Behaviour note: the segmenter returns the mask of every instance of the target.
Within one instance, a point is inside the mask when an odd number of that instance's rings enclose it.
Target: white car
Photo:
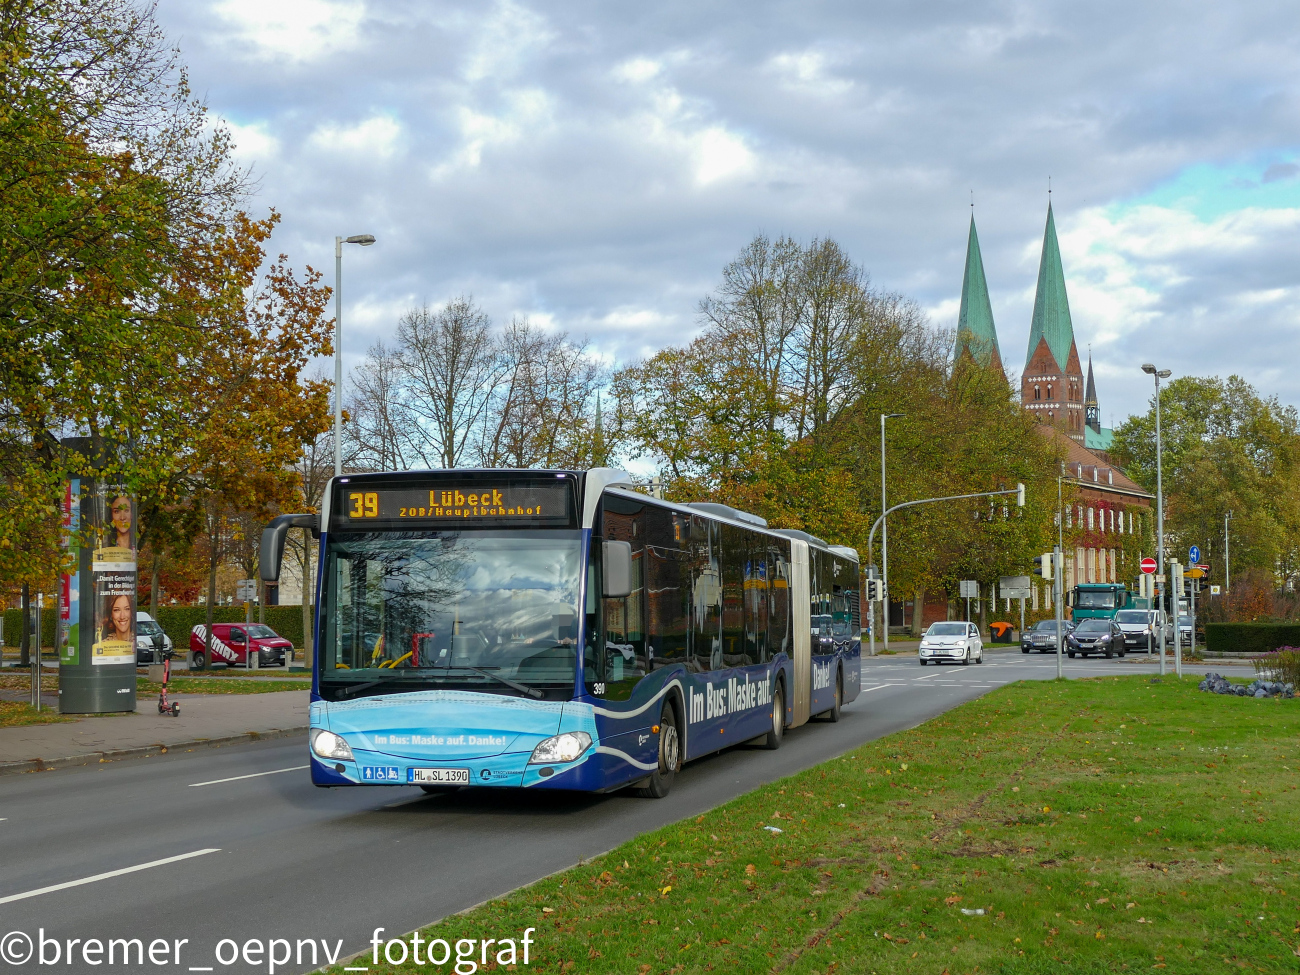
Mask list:
[[[1160,627],[1163,614],[1159,610],[1139,609],[1127,609],[1116,612],[1115,620],[1124,634],[1125,650],[1145,651],[1149,648],[1158,650],[1160,643]],[[1165,620],[1164,627],[1167,644],[1172,644],[1173,634],[1172,626]]]
[[[936,663],[948,660],[968,665],[972,659],[977,663],[982,663],[982,641],[976,624],[957,621],[933,623],[923,636],[919,648],[919,663],[923,666],[932,661]]]

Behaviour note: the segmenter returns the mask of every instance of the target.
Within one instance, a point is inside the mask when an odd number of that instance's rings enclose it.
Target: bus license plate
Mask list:
[[[441,785],[446,784],[465,785],[469,783],[469,769],[423,768],[410,768],[408,781],[412,784],[422,785],[427,784]]]

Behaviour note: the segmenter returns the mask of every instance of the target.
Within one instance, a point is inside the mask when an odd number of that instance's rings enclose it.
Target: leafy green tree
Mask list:
[[[1195,543],[1211,562],[1211,578],[1218,582],[1224,579],[1223,516],[1231,510],[1231,557],[1234,574],[1256,567],[1274,572],[1281,581],[1300,570],[1300,417],[1294,407],[1284,405],[1275,397],[1262,397],[1244,378],[1184,377],[1172,381],[1161,390],[1161,439],[1167,551],[1174,557]],[[1154,395],[1148,412],[1130,417],[1116,430],[1111,455],[1135,480],[1154,493],[1156,486]]]

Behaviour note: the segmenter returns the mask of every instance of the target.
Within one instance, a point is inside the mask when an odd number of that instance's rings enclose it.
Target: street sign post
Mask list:
[[[979,582],[976,580],[959,580],[959,596],[966,599],[966,617],[968,623],[971,617],[970,606],[970,599],[979,599]]]
[[[1005,599],[1018,599],[1020,603],[1020,625],[1019,634],[1023,634],[1024,624],[1025,600],[1031,596],[1031,580],[1029,576],[1007,576],[999,578],[999,595]]]
[[[1157,560],[1151,557],[1146,557],[1141,560],[1140,565],[1141,571],[1146,574],[1154,574],[1157,569]]]

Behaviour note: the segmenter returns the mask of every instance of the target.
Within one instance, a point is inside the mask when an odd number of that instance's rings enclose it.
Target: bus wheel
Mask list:
[[[833,704],[831,708],[822,715],[823,719],[828,722],[833,723],[840,721],[842,701],[842,676],[837,675]]]
[[[669,793],[676,774],[681,766],[681,741],[677,725],[675,710],[671,703],[665,702],[660,720],[658,759],[658,769],[648,777],[645,785],[636,789],[634,794],[646,798],[663,798]]]
[[[770,750],[775,750],[781,747],[784,735],[784,718],[785,714],[784,685],[778,681],[775,688],[772,701],[772,721],[770,730],[758,740],[763,748]]]

